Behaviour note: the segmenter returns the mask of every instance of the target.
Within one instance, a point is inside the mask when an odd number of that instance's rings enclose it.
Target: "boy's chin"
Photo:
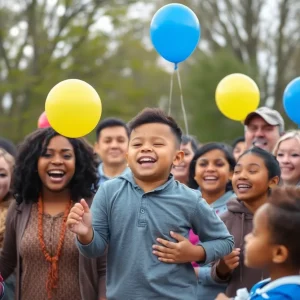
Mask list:
[[[145,181],[154,181],[163,179],[164,175],[165,174],[158,174],[157,172],[153,171],[151,171],[146,172],[133,172],[134,176],[140,180]]]
[[[133,175],[135,175],[135,177],[136,177],[140,179],[140,180],[149,181],[155,180],[157,176],[156,175],[155,173],[143,174],[145,173],[137,173]]]

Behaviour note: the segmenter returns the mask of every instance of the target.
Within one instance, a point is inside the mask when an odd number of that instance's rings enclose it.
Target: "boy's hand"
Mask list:
[[[228,300],[231,298],[228,298],[225,294],[221,293],[222,294],[219,294],[215,300]]]
[[[228,255],[222,258],[219,262],[217,266],[217,272],[220,278],[227,276],[231,271],[238,267],[240,258],[240,249],[238,248],[236,248]]]
[[[186,238],[179,234],[175,233],[171,231],[170,234],[172,238],[177,239],[178,243],[171,242],[160,238],[157,239],[157,242],[163,246],[157,245],[153,245],[153,253],[157,256],[160,261],[167,263],[184,263],[196,261],[205,260],[206,255],[204,249],[200,246],[195,246]]]
[[[76,203],[72,208],[68,216],[66,224],[69,229],[69,230],[78,235],[79,241],[84,240],[85,242],[84,244],[89,243],[85,240],[87,239],[91,241],[93,237],[92,222],[92,218],[90,210],[88,206],[88,205],[84,199],[83,199],[79,202],[81,203]]]

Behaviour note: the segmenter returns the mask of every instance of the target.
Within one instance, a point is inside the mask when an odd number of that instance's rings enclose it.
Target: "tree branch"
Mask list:
[[[218,15],[218,21],[221,26],[223,29],[225,38],[230,47],[231,47],[233,51],[240,60],[240,61],[244,62],[243,56],[241,48],[242,46],[240,43],[239,39],[239,35],[237,35],[238,41],[237,39],[237,44],[233,37],[230,33],[225,23],[221,18],[220,14],[221,14],[217,1],[213,1],[215,2],[211,2],[212,7],[216,15],[217,17]],[[226,0],[226,4],[228,4],[228,0]],[[233,27],[234,29],[234,24]]]
[[[260,9],[261,5],[260,1],[256,0],[253,2],[253,0],[248,0],[250,1],[246,1],[245,7],[244,21],[244,25],[247,36],[247,40],[245,42],[246,50],[248,54],[249,60],[250,63],[254,63],[256,67],[257,65],[257,50],[258,34],[259,32],[254,33],[254,29],[257,25],[259,16],[261,11],[256,9],[256,8]],[[259,4],[255,7],[255,2]]]
[[[28,43],[29,34],[28,27],[27,30],[26,35],[22,44],[19,48],[18,52],[15,59],[15,63],[14,65],[17,70],[19,67],[20,62],[23,56],[23,52],[25,47]]]
[[[10,63],[8,58],[7,55],[6,51],[4,47],[3,37],[1,28],[0,30],[0,52],[2,56],[5,63],[5,65],[8,71],[12,70],[11,69]]]
[[[289,11],[289,7],[288,5],[289,0],[282,0],[278,7],[280,14],[280,20],[278,28],[278,37],[276,53],[277,63],[276,61],[277,69],[277,73],[275,87],[275,103],[280,101],[281,96],[283,88],[284,68],[285,70],[286,64],[285,66],[283,58],[284,52],[283,53],[284,41],[284,28],[285,28],[288,15]]]
[[[268,52],[266,64],[267,66],[265,72],[262,72],[262,82],[264,94],[263,97],[265,101],[270,95],[270,88],[268,80],[271,72],[271,68],[268,66],[271,66],[272,62],[272,52],[271,54],[269,50]]]
[[[39,43],[39,38],[37,28],[36,12],[37,0],[32,0],[30,4],[27,7],[28,29],[29,34],[32,39],[33,52],[32,67],[32,74],[38,74],[39,64]]]
[[[70,15],[67,15],[68,8],[67,6],[65,14],[62,17],[59,23],[59,27],[57,33],[54,38],[53,38],[48,57],[46,61],[46,67],[50,61],[54,51],[56,47],[59,40],[60,36],[62,32],[66,27],[70,21],[74,18],[80,13],[84,11],[90,4],[91,3],[86,3],[78,8],[78,9],[73,11]],[[105,0],[101,1],[96,2],[98,3],[99,2],[100,3],[96,5],[95,9],[103,2],[105,2]],[[70,1],[66,0],[65,2],[67,5]]]
[[[50,23],[45,25],[48,26],[46,25],[51,26],[51,21],[54,20],[55,16],[57,15],[58,1],[58,0],[55,1],[57,2],[53,5],[53,9],[50,12],[47,18],[49,22]],[[48,0],[44,1],[47,2],[47,1]]]

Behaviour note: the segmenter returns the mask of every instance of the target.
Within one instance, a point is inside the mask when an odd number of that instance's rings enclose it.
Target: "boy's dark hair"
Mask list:
[[[140,112],[137,116],[130,121],[128,125],[130,134],[136,128],[140,126],[145,124],[158,123],[168,125],[175,136],[178,143],[178,147],[180,146],[182,137],[182,132],[180,128],[176,122],[172,117],[167,115],[165,112],[160,109],[156,108],[146,108]]]
[[[213,150],[219,150],[223,152],[228,163],[229,163],[230,171],[233,171],[236,163],[231,151],[229,149],[228,145],[221,143],[216,142],[212,142],[204,145],[197,150],[190,164],[189,175],[189,187],[194,189],[198,189],[198,185],[194,178],[195,176],[196,164],[198,159],[203,155]],[[232,184],[230,180],[226,186],[226,192],[232,190]]]
[[[277,176],[280,178],[281,174],[281,170],[278,162],[275,156],[274,156],[269,152],[258,147],[253,147],[247,150],[243,153],[241,155],[238,159],[237,163],[238,163],[239,159],[248,154],[253,154],[263,159],[263,160],[268,171],[268,180]]]
[[[129,137],[129,132],[128,128],[126,124],[123,120],[116,118],[106,118],[99,123],[96,128],[96,137],[97,141],[98,141],[102,130],[106,128],[115,127],[124,127],[125,130],[128,137]]]
[[[268,201],[269,206],[267,210],[269,229],[270,227],[272,241],[273,243],[286,246],[289,252],[288,262],[292,267],[300,268],[300,229],[300,188],[295,186],[288,187],[280,187],[273,189]]]
[[[38,174],[37,167],[39,158],[45,151],[51,139],[59,134],[50,127],[49,128],[39,129],[27,136],[23,142],[19,147],[14,172],[13,192],[17,202],[19,204],[23,202],[28,203],[33,202],[37,202],[42,187],[42,183]],[[93,196],[97,189],[98,183],[98,175],[96,157],[93,152],[93,148],[82,138],[67,138],[73,147],[76,160],[75,167],[75,173],[69,184],[71,194],[71,198],[74,202],[78,202],[82,198],[89,198]]]
[[[190,143],[191,143],[191,147],[194,153],[195,153],[198,147],[198,143],[196,139],[192,136],[188,135],[182,135],[181,143],[182,145],[186,145]]]
[[[233,141],[232,146],[233,151],[234,149],[237,145],[238,144],[241,142],[245,142],[245,140],[244,136],[242,136],[237,138]]]

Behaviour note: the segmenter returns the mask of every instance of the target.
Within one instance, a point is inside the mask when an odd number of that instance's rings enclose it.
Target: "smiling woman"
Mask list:
[[[19,154],[16,163],[14,183],[14,191],[16,195],[16,199],[19,204],[23,202],[37,202],[40,194],[48,191],[60,191],[69,193],[72,201],[77,202],[82,198],[90,198],[96,190],[97,184],[97,176],[96,163],[92,148],[82,139],[76,139],[66,138],[58,134],[51,128],[39,130],[28,136],[19,149]],[[62,173],[54,175],[53,171]],[[48,173],[51,172],[51,177]],[[26,175],[26,180],[23,179]]]
[[[203,198],[215,209],[217,214],[220,214],[227,210],[226,203],[231,196],[225,200],[219,201],[217,205],[214,203],[219,199],[227,192],[231,195],[233,195],[232,190],[231,180],[235,164],[235,160],[228,146],[222,143],[207,143],[197,150],[190,165],[189,178],[189,186],[195,189],[200,188]]]
[[[279,139],[274,149],[274,153],[280,165],[281,171],[281,182],[285,185],[295,186],[300,184],[300,130],[293,130],[288,132]]]
[[[59,135],[57,135],[50,140],[48,146],[43,149],[40,157],[38,160],[38,173],[40,178],[42,182],[44,191],[42,191],[43,195],[47,194],[47,190],[52,191],[61,191],[67,187],[73,176],[75,172],[75,157],[73,147],[69,140]]]
[[[66,230],[66,218],[72,206],[83,198],[90,204],[96,189],[98,180],[96,162],[92,149],[84,139],[76,139],[66,138],[60,135],[51,128],[37,130],[27,137],[20,146],[15,166],[13,191],[17,200],[10,207],[7,217],[8,223],[4,244],[0,259],[0,270],[5,280],[16,268],[16,279],[17,283],[16,298],[24,300],[31,299],[66,299],[70,298],[83,300],[87,299],[100,300],[105,299],[105,288],[106,256],[101,257],[92,263],[90,259],[83,257],[76,248],[74,234]],[[85,278],[85,282],[80,281],[80,278]]]

